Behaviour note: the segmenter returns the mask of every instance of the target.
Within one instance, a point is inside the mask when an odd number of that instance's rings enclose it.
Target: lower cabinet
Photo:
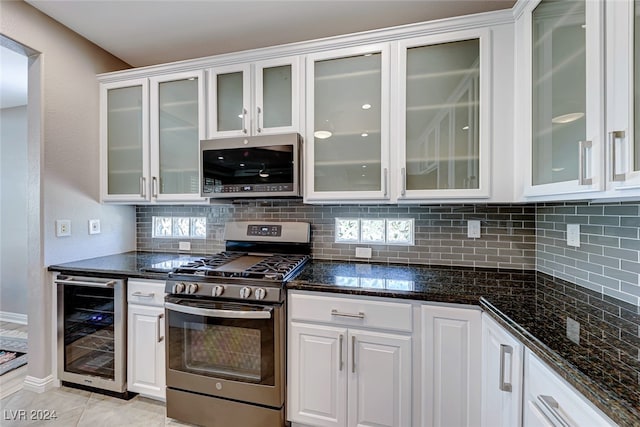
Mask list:
[[[482,358],[481,321],[481,311],[477,309],[470,309],[454,307],[423,305],[421,311],[423,334],[422,341],[422,427],[479,426],[481,417],[481,362]]]
[[[523,374],[523,354],[524,346],[486,313],[482,313],[482,350],[483,354],[482,383],[482,427],[518,427],[522,425],[522,396]]]
[[[527,348],[525,352],[524,412],[523,421],[523,427],[550,426],[554,427],[575,426],[613,426],[617,425],[551,369]]]
[[[388,303],[390,314],[399,309],[406,314],[408,332],[375,331],[366,329],[367,324],[384,329],[375,319],[385,313],[385,304],[378,301],[319,296],[315,302],[313,296],[303,295],[305,299],[297,299],[295,294],[290,297],[289,349],[288,420],[308,426],[411,426],[412,372],[411,304]],[[326,322],[318,323],[316,318],[324,311],[327,316]],[[303,309],[309,304],[314,304],[314,310]]]
[[[147,397],[165,400],[165,345],[164,338],[165,334],[164,321],[164,282],[160,281],[140,280],[128,280],[128,287],[127,362],[127,389]]]

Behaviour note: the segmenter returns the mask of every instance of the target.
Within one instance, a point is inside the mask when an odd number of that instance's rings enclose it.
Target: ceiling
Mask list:
[[[282,44],[436,19],[509,8],[513,6],[515,0],[261,0],[155,0],[25,0],[31,5],[134,67],[145,66]]]

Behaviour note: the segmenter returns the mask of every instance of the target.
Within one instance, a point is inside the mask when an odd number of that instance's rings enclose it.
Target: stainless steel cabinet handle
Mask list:
[[[155,294],[153,292],[149,293],[146,294],[139,291],[137,291],[132,293],[132,296],[139,297],[149,298],[153,298]]]
[[[560,407],[558,403],[552,396],[542,395],[538,395],[537,398],[545,409],[549,412],[562,427],[572,427],[572,423],[570,422],[560,413],[559,409]]]
[[[115,286],[116,281],[99,282],[95,282],[83,281],[72,279],[55,279],[55,283],[59,284],[68,285],[85,286],[92,287],[107,288],[111,288]]]
[[[342,371],[344,363],[343,358],[343,338],[344,338],[342,334],[340,334],[339,339],[339,370]]]
[[[386,197],[388,194],[388,169],[386,168],[385,167],[383,171],[384,183],[384,196]]]
[[[579,185],[592,185],[592,178],[587,178],[586,175],[586,158],[587,160],[586,151],[592,148],[592,141],[579,141],[579,158],[578,180]]]
[[[510,345],[500,344],[500,368],[499,389],[506,392],[512,392],[512,383],[505,383],[505,355],[509,353],[510,357],[509,370],[511,370],[511,364],[513,349]]]
[[[404,196],[406,195],[406,168],[402,167],[404,168],[401,168],[401,180],[402,184],[401,191],[401,195]]]
[[[334,316],[364,319],[366,313],[362,312],[358,312],[357,314],[349,313],[338,312],[335,308],[331,310],[331,315]]]
[[[157,181],[158,181],[157,177],[152,177],[152,197],[157,197],[158,195]]]
[[[611,150],[611,180],[615,182],[621,182],[626,180],[626,173],[617,173],[617,165],[618,157],[619,153],[616,147],[616,139],[621,139],[625,138],[625,131],[613,131],[609,133],[610,144]]]
[[[254,319],[270,319],[272,316],[271,309],[252,311],[233,310],[215,309],[209,309],[183,305],[165,302],[165,308],[169,310],[186,314],[200,315],[201,316],[216,318]]]
[[[260,133],[262,132],[261,121],[261,115],[262,111],[260,107],[257,107],[257,132]]]
[[[352,336],[352,373],[355,373],[356,369],[356,337],[354,336]]]
[[[159,343],[163,341],[164,337],[164,336],[161,335],[161,331],[162,329],[160,325],[161,325],[161,321],[164,317],[164,314],[159,314],[158,316],[158,320],[157,324],[158,326],[157,330],[158,338],[157,342]]]
[[[142,176],[140,178],[140,194],[142,198],[146,198],[146,178]]]
[[[248,109],[243,108],[242,121],[242,125],[243,127],[242,132],[245,134],[249,133],[248,132],[246,124],[247,110]]]

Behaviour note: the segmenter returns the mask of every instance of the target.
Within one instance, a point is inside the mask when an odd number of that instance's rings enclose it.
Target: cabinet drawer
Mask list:
[[[133,280],[129,279],[127,287],[127,300],[129,304],[135,304],[157,306],[164,306],[165,286],[165,282],[157,280]]]
[[[377,301],[359,298],[326,296],[320,294],[316,295],[291,293],[289,297],[290,304],[289,308],[291,320],[319,322],[344,325],[410,332],[412,331],[412,305],[408,303],[389,302],[385,300]]]
[[[527,348],[525,359],[525,393],[524,426],[526,427],[549,423],[553,425],[602,426],[615,426],[612,421],[589,401],[553,371]]]

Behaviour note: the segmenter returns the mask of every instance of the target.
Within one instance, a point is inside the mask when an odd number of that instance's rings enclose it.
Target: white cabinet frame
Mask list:
[[[492,104],[491,73],[492,69],[491,34],[489,29],[477,29],[415,38],[398,41],[398,76],[397,98],[397,126],[394,131],[398,138],[397,154],[398,158],[395,170],[398,186],[394,189],[398,202],[406,201],[432,199],[456,199],[489,198],[491,194],[490,172],[491,168],[491,122]],[[407,50],[411,48],[427,46],[472,39],[479,39],[479,78],[477,84],[471,83],[471,90],[479,92],[478,119],[476,129],[479,134],[479,167],[478,174],[479,184],[477,189],[468,189],[407,190],[405,184],[405,174],[407,161],[406,146],[406,100]],[[464,94],[464,87],[459,87],[454,96],[460,96]],[[455,172],[450,168],[449,176]],[[454,121],[449,120],[450,128]]]

